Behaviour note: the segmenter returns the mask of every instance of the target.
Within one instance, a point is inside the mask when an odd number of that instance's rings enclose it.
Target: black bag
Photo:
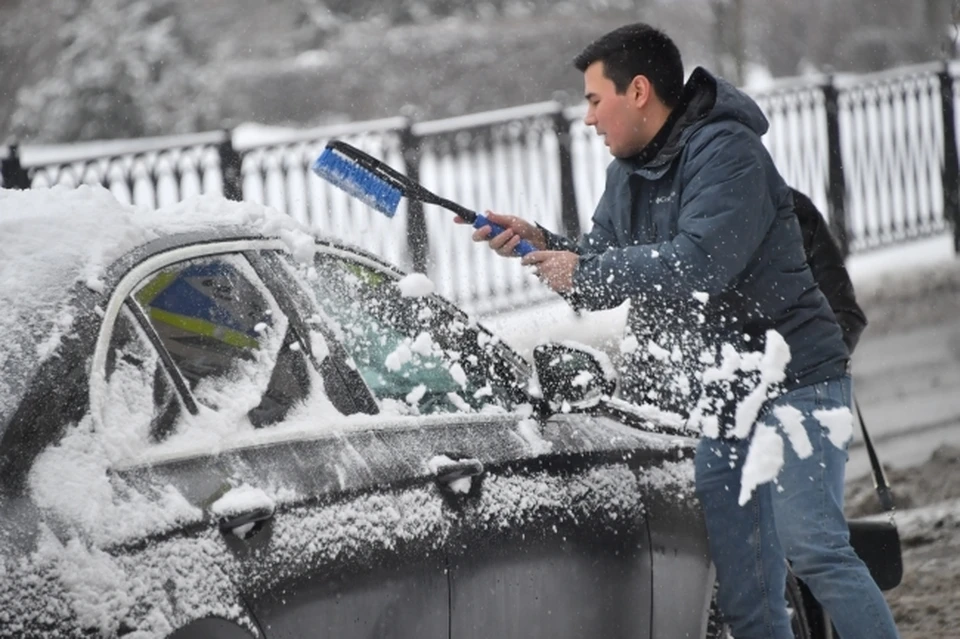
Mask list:
[[[848,521],[850,542],[859,557],[864,561],[881,591],[889,590],[899,585],[902,579],[903,569],[901,543],[897,527],[892,518],[884,520],[875,516]],[[874,482],[880,502],[886,512],[891,514],[895,507],[892,493],[866,428],[858,403],[854,400],[855,408],[872,468]]]
[[[891,521],[868,518],[849,521],[850,537],[851,544],[858,556],[863,560],[881,591],[891,590],[902,582],[903,568],[900,537],[896,525]]]

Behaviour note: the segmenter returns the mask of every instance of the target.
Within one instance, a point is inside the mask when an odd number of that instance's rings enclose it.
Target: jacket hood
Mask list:
[[[761,109],[753,99],[722,78],[717,78],[701,67],[697,67],[685,86],[685,91],[689,86],[695,93],[696,98],[705,93],[709,93],[711,88],[714,98],[712,103],[703,121],[705,123],[726,120],[734,120],[748,127],[761,136],[767,132],[769,124]]]
[[[667,165],[677,156],[691,137],[704,126],[711,123],[725,121],[734,121],[746,126],[761,136],[767,132],[769,124],[761,109],[753,99],[726,81],[713,75],[702,67],[696,67],[682,90],[680,100],[661,130],[648,146],[636,157],[620,161],[628,170],[653,169]]]

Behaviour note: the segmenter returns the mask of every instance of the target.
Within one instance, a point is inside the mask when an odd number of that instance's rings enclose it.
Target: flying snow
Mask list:
[[[760,363],[760,381],[745,399],[740,402],[736,409],[733,437],[743,438],[748,436],[759,415],[761,408],[766,401],[772,386],[783,381],[786,367],[790,360],[790,349],[783,337],[774,330],[768,330],[766,334],[766,347]]]

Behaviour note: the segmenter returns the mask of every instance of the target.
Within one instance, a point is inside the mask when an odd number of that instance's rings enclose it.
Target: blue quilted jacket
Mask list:
[[[760,139],[769,126],[756,102],[730,84],[698,67],[687,82],[680,103],[655,139],[636,158],[614,160],[607,169],[605,190],[593,217],[593,228],[576,243],[548,233],[548,248],[575,250],[581,256],[574,274],[573,304],[592,309],[610,308],[632,299],[630,326],[642,348],[651,341],[672,354],[672,361],[711,361],[705,349],[719,356],[721,344],[728,343],[739,349],[763,350],[766,331],[773,328],[783,336],[791,352],[785,385],[792,388],[843,374],[849,356],[837,321],[808,267],[791,193]],[[661,392],[653,387],[650,398]]]

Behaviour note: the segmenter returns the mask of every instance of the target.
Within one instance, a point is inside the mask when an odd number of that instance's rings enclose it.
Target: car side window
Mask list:
[[[298,336],[248,262],[241,255],[223,255],[189,260],[171,265],[149,276],[135,289],[133,296],[166,352],[181,374],[198,404],[226,413],[244,411],[255,426],[262,426],[280,421],[296,403],[309,396],[310,378]]]
[[[171,433],[183,410],[168,372],[162,364],[159,355],[137,324],[131,312],[127,307],[123,307],[114,325],[106,362],[106,400],[104,404],[104,424],[115,425],[140,436],[139,440],[161,441]]]
[[[498,352],[495,339],[430,297],[404,297],[393,276],[364,264],[328,253],[319,252],[312,267],[295,266],[312,291],[323,315],[335,324],[335,331],[367,384],[385,409],[394,408],[401,412],[428,413],[510,410],[525,398],[519,386],[517,372]]]

